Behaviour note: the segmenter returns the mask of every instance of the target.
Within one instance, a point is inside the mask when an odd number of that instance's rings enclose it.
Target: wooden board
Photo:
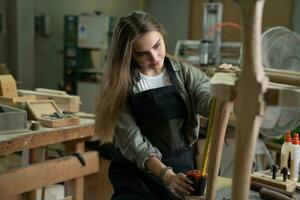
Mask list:
[[[264,93],[264,98],[266,105],[274,105],[292,107],[300,107],[300,87],[296,85],[291,85],[283,84],[279,83],[269,82],[267,86],[267,90],[265,94]],[[219,72],[214,74],[210,81],[211,85],[211,90],[212,96],[225,101],[232,100],[236,98],[236,88],[235,83],[238,79],[237,73],[225,73]]]
[[[55,128],[57,127],[61,127],[71,125],[79,124],[80,118],[78,117],[71,117],[73,118],[61,119],[53,120],[39,119],[39,120],[43,126]]]
[[[95,136],[94,127],[94,120],[88,119],[81,119],[78,125],[69,126],[58,128],[52,128],[40,127],[40,129],[36,131],[32,131],[21,133],[11,134],[0,136],[0,156],[8,155],[14,152],[20,151],[23,149],[30,149],[57,143],[61,143],[66,141],[79,139],[86,139]]]
[[[4,173],[0,173],[0,199],[4,199],[11,196],[29,191],[43,186],[52,184],[84,176],[89,174],[94,173],[99,171],[99,159],[98,152],[92,151],[91,152],[83,153],[82,156],[86,163],[83,167],[75,156],[69,156],[62,158],[52,160],[31,165],[27,167],[20,168],[7,171]],[[70,170],[70,166],[72,166],[72,170]]]
[[[95,119],[95,114],[88,113],[82,112],[78,112],[74,115],[80,117],[80,118],[91,119]],[[201,122],[200,124],[202,125]]]
[[[29,96],[25,96],[11,97],[0,97],[0,104],[4,104],[10,106],[16,106],[17,104],[17,103],[21,102],[32,101],[36,100],[36,97],[33,95],[27,95]]]
[[[289,84],[289,85],[300,86],[300,72],[286,70],[282,70],[267,68],[265,68],[266,75],[270,78],[270,81],[278,83]]]
[[[265,100],[268,106],[269,105],[276,105],[290,107],[299,107],[300,105],[300,87],[298,86],[283,84],[270,82],[268,86],[268,90],[265,95]]]
[[[9,97],[16,97],[18,96],[17,91],[16,81],[14,79],[12,75],[0,75],[0,96]]]
[[[75,95],[69,95],[64,92],[61,91],[53,92],[57,90],[55,90],[41,89],[37,88],[38,91],[26,90],[18,90],[18,92],[20,96],[35,95],[38,101],[39,100],[53,100],[60,109],[69,112],[78,112],[80,107],[80,97]]]
[[[0,135],[5,135],[12,134],[21,133],[28,132],[31,130],[27,128],[23,128],[25,129],[15,129],[3,131],[0,131]]]
[[[288,179],[285,183],[283,180],[282,176],[277,176],[276,180],[272,179],[271,173],[270,170],[266,170],[268,171],[258,172],[256,172],[250,176],[253,181],[268,185],[274,187],[278,188],[291,192],[295,191],[296,187],[296,182],[289,180]]]

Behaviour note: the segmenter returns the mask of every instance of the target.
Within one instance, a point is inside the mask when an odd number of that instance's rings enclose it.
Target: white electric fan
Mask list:
[[[262,63],[265,68],[272,68],[276,69],[296,71],[300,72],[300,35],[284,27],[274,27],[269,29],[262,34]],[[262,135],[269,137],[279,137],[283,135],[287,130],[292,130],[296,128],[300,125],[300,108],[274,107],[268,106],[266,112],[260,131]]]

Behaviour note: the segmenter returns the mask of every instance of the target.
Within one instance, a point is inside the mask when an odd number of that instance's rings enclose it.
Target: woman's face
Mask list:
[[[142,36],[136,39],[133,44],[133,58],[138,65],[141,72],[146,74],[147,75],[154,75],[161,72],[163,65],[166,52],[165,48],[165,44],[162,36],[159,32],[155,31],[151,31],[142,35]]]

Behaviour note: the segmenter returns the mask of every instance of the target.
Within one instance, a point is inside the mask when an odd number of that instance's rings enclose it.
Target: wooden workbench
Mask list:
[[[94,173],[99,171],[100,162],[99,159],[98,152],[94,151],[85,152],[84,141],[91,139],[94,135],[94,120],[88,119],[80,119],[80,123],[77,125],[68,126],[59,128],[48,128],[42,127],[37,131],[29,131],[21,133],[12,133],[3,135],[0,135],[0,156],[7,156],[16,152],[27,150],[32,150],[36,148],[58,143],[65,143],[65,150],[70,153],[70,155],[63,157],[30,164],[12,169],[9,169],[0,173],[0,200],[13,199],[17,199],[22,193],[26,193],[45,186],[61,182],[65,182],[66,193],[65,196],[72,196],[74,200],[84,200],[84,176]],[[76,152],[80,154],[85,161],[85,167],[80,163],[77,157],[71,155],[71,154]],[[30,197],[27,199],[34,199],[34,197]]]

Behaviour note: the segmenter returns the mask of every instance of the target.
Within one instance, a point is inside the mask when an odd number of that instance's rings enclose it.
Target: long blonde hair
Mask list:
[[[95,129],[100,141],[103,142],[111,141],[120,111],[131,90],[132,84],[131,72],[133,71],[132,60],[132,45],[135,40],[143,34],[152,31],[157,31],[161,33],[164,39],[166,36],[161,24],[157,22],[158,21],[149,14],[139,11],[135,11],[130,14],[120,19],[114,32],[113,38],[103,82],[96,104],[96,112]]]

